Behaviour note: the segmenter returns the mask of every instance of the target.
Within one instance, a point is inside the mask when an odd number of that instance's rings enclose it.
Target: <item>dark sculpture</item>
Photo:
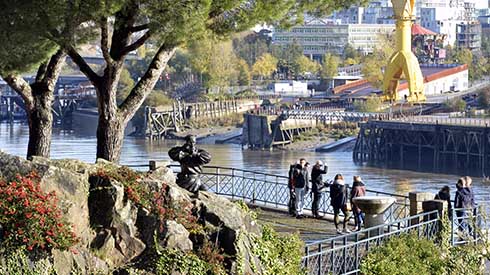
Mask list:
[[[196,146],[196,137],[192,135],[188,135],[185,139],[185,144],[181,146],[177,146],[170,149],[168,153],[171,159],[180,163],[181,168],[181,172],[177,174],[177,178],[176,183],[181,187],[195,193],[200,190],[206,191],[205,186],[201,184],[200,175],[202,172],[201,166],[207,164],[211,161],[211,155],[206,151],[202,149],[198,149]]]

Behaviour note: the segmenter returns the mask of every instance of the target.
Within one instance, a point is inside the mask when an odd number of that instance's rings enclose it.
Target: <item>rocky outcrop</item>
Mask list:
[[[138,183],[151,193],[164,193],[168,203],[175,206],[190,205],[193,215],[205,231],[189,232],[184,225],[175,220],[166,220],[162,225],[150,211],[128,199],[124,184],[115,180],[100,176],[97,172],[101,170],[118,168],[112,164],[101,160],[94,164],[89,164],[76,160],[50,160],[42,158],[35,158],[29,161],[0,152],[0,176],[8,180],[19,174],[27,174],[34,170],[38,173],[43,190],[47,192],[55,191],[60,200],[60,204],[68,221],[75,226],[74,231],[80,239],[79,244],[71,251],[53,251],[51,261],[58,274],[71,274],[75,269],[81,274],[90,274],[99,272],[106,274],[118,268],[120,274],[128,274],[129,270],[143,274],[152,274],[150,270],[140,271],[136,263],[152,256],[156,249],[155,247],[173,249],[184,252],[197,251],[207,240],[217,244],[225,257],[225,263],[229,274],[260,274],[260,262],[250,252],[252,244],[249,233],[260,236],[261,230],[251,217],[234,203],[208,192],[201,192],[195,195],[176,185],[174,173],[166,167],[159,168],[141,178]]]

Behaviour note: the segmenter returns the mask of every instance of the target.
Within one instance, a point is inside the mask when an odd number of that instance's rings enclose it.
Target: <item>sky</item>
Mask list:
[[[478,9],[487,8],[488,6],[488,1],[486,0],[472,0],[475,2],[477,10]]]

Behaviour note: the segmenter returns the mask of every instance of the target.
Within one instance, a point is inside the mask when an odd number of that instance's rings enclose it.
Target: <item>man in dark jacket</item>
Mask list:
[[[311,174],[312,188],[313,198],[312,207],[312,211],[314,218],[321,218],[324,216],[319,214],[319,206],[322,195],[321,188],[325,187],[325,183],[323,181],[323,175],[327,173],[328,169],[328,165],[324,165],[322,161],[318,160],[314,166],[313,166]]]
[[[472,229],[468,224],[467,220],[472,214],[475,207],[476,207],[474,195],[471,189],[467,184],[467,179],[463,177],[459,179],[456,185],[457,190],[455,195],[454,206],[455,212],[460,225],[460,229],[467,233],[471,235]]]
[[[288,186],[289,194],[288,211],[290,215],[295,216],[296,214],[296,205],[295,201],[296,201],[294,178],[294,171],[297,165],[299,165],[299,160],[295,163],[290,165],[288,175]]]
[[[307,163],[305,159],[301,157],[299,165],[295,168],[293,173],[294,177],[295,202],[296,210],[296,217],[300,219],[303,218],[304,199],[306,195],[311,189],[311,183],[309,180],[309,173],[307,169]]]

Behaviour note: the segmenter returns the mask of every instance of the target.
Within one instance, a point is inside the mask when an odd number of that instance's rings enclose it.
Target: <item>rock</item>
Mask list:
[[[53,266],[57,273],[59,275],[86,274],[105,274],[109,273],[109,269],[106,263],[100,259],[91,254],[89,250],[82,248],[77,248],[75,253],[68,251],[63,251],[55,250],[52,252]]]
[[[184,226],[174,221],[169,220],[165,222],[165,228],[159,242],[162,247],[173,249],[177,249],[185,252],[190,251],[194,248],[191,240],[189,238],[189,233]]]
[[[97,176],[90,177],[91,189],[88,201],[89,203],[90,223],[92,227],[98,229],[97,236],[91,244],[92,248],[100,250],[101,258],[107,261],[111,267],[116,267],[129,262],[140,254],[145,250],[146,246],[144,242],[138,238],[137,233],[136,222],[138,209],[125,197],[124,188],[121,184],[115,181],[101,178]]]
[[[208,192],[199,192],[196,201],[194,202],[199,208],[205,222],[219,228],[220,231],[217,234],[220,243],[226,254],[234,255],[238,252],[237,245],[238,234],[242,231],[260,235],[260,228],[252,219],[252,218],[235,204],[224,198]]]

